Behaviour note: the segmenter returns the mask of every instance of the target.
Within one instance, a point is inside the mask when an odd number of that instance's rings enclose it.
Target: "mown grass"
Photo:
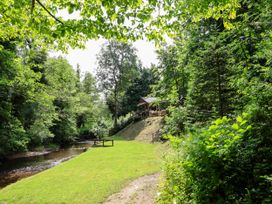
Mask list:
[[[55,204],[56,203],[88,203],[93,204],[101,202],[111,194],[118,191],[126,185],[130,180],[143,175],[157,172],[160,168],[160,161],[158,151],[159,145],[142,143],[135,141],[116,141],[114,147],[104,147],[92,148],[88,151],[69,161],[63,163],[58,166],[17,182],[17,183],[8,186],[0,191],[0,203],[14,203],[18,204],[23,203],[27,204],[34,203],[40,204],[45,203]]]

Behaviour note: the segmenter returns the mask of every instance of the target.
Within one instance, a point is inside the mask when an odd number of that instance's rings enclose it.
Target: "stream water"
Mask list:
[[[46,152],[33,156],[25,156],[16,158],[11,158],[7,160],[0,164],[0,189],[23,178],[33,175],[46,169],[48,169],[59,164],[64,161],[68,160],[77,155],[83,152],[93,144],[91,141],[86,141],[75,144],[71,147],[57,150],[58,151]]]

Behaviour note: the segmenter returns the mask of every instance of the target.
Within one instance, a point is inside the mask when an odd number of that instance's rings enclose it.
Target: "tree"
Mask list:
[[[96,81],[92,74],[87,72],[84,77],[84,78],[82,82],[83,92],[89,95],[90,97],[91,95],[92,101],[94,101],[98,100],[99,96],[97,87],[96,86]]]
[[[170,104],[175,106],[181,104],[186,96],[187,92],[188,80],[188,72],[185,67],[182,63],[181,59],[183,57],[184,47],[181,46],[177,40],[175,45],[162,47],[161,49],[157,51],[158,55],[159,64],[157,68],[157,75],[161,78],[157,82],[157,84],[153,87],[153,91],[155,95],[163,99],[163,100],[167,100]]]
[[[184,102],[187,96],[188,88],[189,74],[189,70],[187,66],[188,56],[186,47],[183,42],[176,40],[174,45],[166,46],[162,47],[158,52],[157,50],[159,63],[155,70],[155,74],[158,79],[152,89],[153,94],[165,102],[166,101],[165,105],[167,108],[168,116],[165,117],[165,122],[163,132],[169,134],[177,135],[184,131],[187,113],[184,107]]]
[[[141,97],[144,97],[150,94],[152,89],[151,86],[155,84],[156,78],[154,75],[152,68],[147,70],[147,68],[145,69],[140,70],[140,76],[133,80],[131,84],[127,89],[121,102],[121,115],[125,115],[133,111],[137,111],[137,104],[138,104]]]
[[[128,44],[113,41],[109,41],[103,46],[98,56],[98,66],[96,75],[100,88],[104,91],[106,98],[112,97],[112,108],[114,120],[115,127],[117,123],[119,104],[119,99],[122,95],[122,94],[136,77],[138,76],[138,72],[140,65],[139,61],[138,61],[135,48]]]
[[[188,88],[188,96],[186,99],[186,105],[187,109],[190,114],[191,121],[201,123],[205,122],[213,117],[222,117],[230,114],[232,110],[230,96],[235,96],[235,93],[230,86],[229,80],[232,75],[231,71],[227,65],[229,54],[228,50],[226,48],[226,40],[223,32],[224,28],[222,20],[215,21],[212,19],[205,21],[199,22],[197,27],[191,28],[191,35],[190,42],[188,46],[188,54],[191,55],[187,57],[188,61],[187,66],[189,70],[190,74]]]
[[[50,132],[49,128],[53,126],[53,121],[56,117],[55,110],[53,103],[54,97],[47,91],[47,87],[48,83],[45,77],[45,70],[44,65],[47,60],[47,53],[44,49],[30,45],[29,44],[29,48],[26,47],[23,54],[21,56],[24,60],[23,59],[24,66],[28,66],[28,74],[25,74],[25,79],[21,86],[25,86],[25,84],[32,84],[32,86],[27,89],[31,91],[28,98],[26,98],[26,101],[21,108],[22,115],[24,119],[24,128],[30,139],[29,145],[27,146],[31,147],[44,144],[51,139],[54,135]],[[22,92],[16,91],[20,98],[23,96]]]
[[[38,50],[29,50],[23,55],[24,59],[23,61],[18,53],[13,41],[0,43],[5,47],[1,52],[1,95],[1,123],[1,131],[0,137],[3,142],[0,155],[2,156],[13,152],[26,150],[33,145],[41,145],[49,138],[53,136],[49,129],[52,125],[52,122],[55,117],[55,112],[53,104],[53,98],[46,91],[46,86],[43,80],[42,68],[46,54],[43,53]]]
[[[183,55],[179,59],[179,64],[182,64],[189,74],[189,80],[184,107],[180,106],[174,110],[173,114],[169,116],[172,121],[168,120],[174,131],[169,131],[165,134],[173,134],[177,136],[172,140],[176,149],[176,155],[166,163],[166,181],[162,198],[162,203],[178,202],[183,203],[211,203],[215,202],[222,203],[271,203],[271,148],[272,144],[271,135],[271,112],[272,102],[271,69],[271,44],[271,2],[265,0],[255,1],[239,1],[240,7],[237,11],[237,18],[231,20],[232,29],[225,25],[224,19],[220,18],[216,19],[212,18],[202,19],[198,22],[188,24],[183,27],[181,35],[177,39],[178,43],[182,43]],[[214,117],[218,117],[224,115],[228,115],[214,121],[209,128],[206,124]],[[182,131],[177,131],[179,123],[174,121],[182,121],[185,127]],[[183,111],[187,111],[189,117],[182,117]],[[196,124],[202,128],[196,128]],[[236,117],[236,122],[232,119]]]
[[[49,129],[54,135],[53,141],[57,143],[63,145],[73,142],[76,137],[77,131],[76,120],[76,116],[78,101],[76,97],[76,91],[77,79],[76,74],[71,66],[66,59],[60,58],[51,58],[46,61],[45,67],[45,75],[48,82],[48,91],[54,98],[54,104],[57,116],[54,121],[54,125]]]
[[[96,82],[94,76],[93,78],[92,74],[87,72],[84,77],[83,81],[81,82],[82,90],[77,94],[79,98],[80,102],[80,107],[77,113],[77,124],[78,128],[82,128],[86,127],[86,125],[90,127],[91,126],[95,123],[96,119],[95,117],[98,110],[96,110],[96,103],[100,102],[99,99],[99,95],[98,90],[96,86]]]
[[[0,112],[0,121],[1,119],[0,128],[0,158],[7,154],[13,151],[22,150],[26,149],[29,140],[26,136],[24,128],[22,123],[17,116],[16,111],[13,107],[15,101],[11,98],[14,98],[14,92],[18,74],[18,72],[22,72],[21,66],[18,66],[16,59],[15,48],[11,42],[2,42],[0,43],[5,49],[0,51]]]

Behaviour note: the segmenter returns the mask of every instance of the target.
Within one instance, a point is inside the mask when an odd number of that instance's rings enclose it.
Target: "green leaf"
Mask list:
[[[240,116],[239,115],[236,119],[240,124],[243,120],[244,119]]]
[[[238,130],[239,128],[238,123],[237,125],[236,123],[232,125],[232,127],[234,130]]]

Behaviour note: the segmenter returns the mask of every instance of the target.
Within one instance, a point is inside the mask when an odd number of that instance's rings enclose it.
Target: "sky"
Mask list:
[[[82,73],[89,72],[93,74],[95,74],[95,70],[97,66],[97,62],[96,57],[100,50],[102,45],[107,41],[103,39],[98,39],[100,40],[89,40],[86,44],[86,48],[84,49],[69,49],[67,54],[62,53],[58,52],[53,52],[49,55],[52,56],[56,56],[56,57],[60,55],[65,57],[73,67],[75,70],[77,66],[78,63],[79,65]],[[137,50],[137,55],[138,57],[141,61],[144,67],[150,67],[151,63],[156,64],[158,63],[157,56],[155,47],[154,43],[145,41],[144,40],[140,40],[135,42],[134,41],[133,45]]]

